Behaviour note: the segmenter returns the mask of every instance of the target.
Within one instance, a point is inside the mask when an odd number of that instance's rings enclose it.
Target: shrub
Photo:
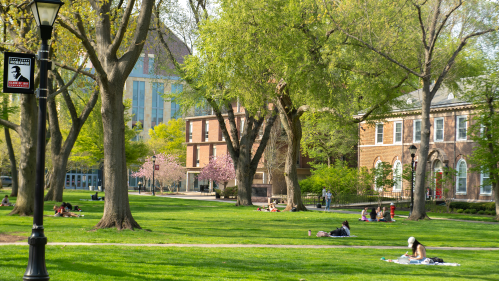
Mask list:
[[[458,213],[462,213],[465,211],[462,209],[457,209],[456,213],[457,212]]]
[[[469,209],[469,213],[472,214],[476,214],[477,212],[477,210],[475,209]]]
[[[464,213],[468,213],[469,214],[470,213],[470,209],[466,209],[465,208]]]
[[[482,210],[481,210],[477,212],[477,214],[481,214],[481,215],[485,214],[486,211]]]
[[[237,196],[237,186],[232,186],[234,187],[226,187],[224,191],[223,190],[223,195],[226,196]]]

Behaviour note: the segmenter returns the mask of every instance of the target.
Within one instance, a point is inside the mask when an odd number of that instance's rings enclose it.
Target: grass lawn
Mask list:
[[[407,246],[407,237],[414,236],[426,246],[435,247],[499,247],[499,224],[485,224],[438,220],[414,222],[400,219],[393,223],[369,223],[357,221],[360,215],[318,212],[291,212],[271,213],[255,211],[257,207],[235,207],[234,204],[147,196],[130,196],[130,204],[133,215],[143,229],[134,231],[118,231],[114,229],[93,229],[102,216],[104,201],[79,201],[89,198],[92,192],[65,190],[64,200],[80,207],[86,217],[78,218],[50,217],[55,202],[46,202],[44,222],[45,232],[49,242],[143,243],[244,244],[323,245],[366,245]],[[498,280],[497,265],[498,251],[458,251],[428,250],[428,256],[438,256],[449,262],[461,263],[462,267],[452,267],[392,264],[380,261],[380,257],[393,258],[403,254],[406,250],[350,249],[213,248],[186,247],[70,246],[46,246],[47,267],[52,280],[191,280],[229,280],[236,279],[259,280],[331,280],[336,279],[359,280],[426,280],[446,278],[452,280],[476,279],[481,280]],[[28,246],[0,246],[0,280],[19,280],[26,268],[28,256]],[[0,207],[0,235],[30,236],[33,217],[7,216],[12,207]],[[355,238],[338,239],[314,237],[318,230],[329,231],[340,226],[343,220],[351,221],[351,231]],[[0,197],[6,196],[6,190],[0,190]],[[307,234],[309,229],[314,233],[310,238]]]

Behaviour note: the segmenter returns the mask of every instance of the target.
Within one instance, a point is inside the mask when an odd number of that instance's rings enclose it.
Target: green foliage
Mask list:
[[[329,166],[322,164],[313,165],[312,176],[299,182],[303,193],[309,192],[310,193],[321,194],[323,186],[330,190],[333,196],[333,201],[347,194],[365,194],[371,191],[374,177],[368,170],[364,168],[359,170],[355,168],[350,168],[341,161],[337,161],[334,165]]]
[[[170,119],[167,124],[162,123],[149,130],[150,139],[146,142],[150,150],[156,153],[163,153],[178,156],[179,161],[184,165],[186,160],[186,145],[184,144],[185,140],[185,121],[181,118],[177,119]]]
[[[86,165],[91,167],[98,163],[104,159],[104,142],[102,118],[100,110],[93,110],[84,125],[76,141],[70,157],[71,161]],[[142,140],[134,141],[133,140],[141,131],[140,125],[133,128],[128,127],[126,124],[131,118],[130,114],[125,114],[125,148],[127,166],[136,164],[140,164],[140,158],[148,154],[148,149],[145,143]],[[127,112],[131,105],[131,100],[125,100],[125,113]],[[101,104],[100,97],[95,107],[100,108]]]
[[[452,202],[450,205],[451,208],[460,209],[467,209],[486,210],[495,210],[495,203],[493,202],[476,203],[468,202]]]
[[[223,196],[228,196],[226,197],[233,196],[237,196],[237,186],[233,186],[231,187],[226,187],[223,191]]]
[[[344,123],[335,116],[324,112],[311,112],[305,113],[302,117],[302,131],[303,137],[301,141],[301,151],[317,162],[328,163],[333,159],[338,159],[342,156],[348,155],[354,152],[358,143],[358,125],[353,123]]]
[[[463,209],[459,209],[455,212],[459,213],[463,213],[465,211]]]
[[[481,210],[476,213],[478,214],[485,214],[485,211],[483,210]]]

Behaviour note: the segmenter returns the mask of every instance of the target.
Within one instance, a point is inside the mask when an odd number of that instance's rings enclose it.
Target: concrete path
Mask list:
[[[148,247],[189,247],[212,248],[290,248],[288,249],[297,248],[314,248],[312,249],[347,248],[372,249],[408,249],[404,246],[367,246],[345,245],[290,245],[256,244],[134,244],[112,243],[84,243],[62,242],[51,242],[46,245],[53,246],[105,246]],[[488,248],[466,247],[426,247],[426,249],[437,250],[455,250],[478,251],[499,251],[499,248]],[[27,242],[15,242],[11,243],[0,243],[0,246],[7,245],[28,246]],[[333,239],[340,239],[338,238],[330,238]]]
[[[215,196],[207,195],[203,195],[199,192],[184,192],[183,195],[155,195],[159,197],[164,197],[182,199],[200,200],[227,203],[235,204],[237,200],[230,200],[222,199],[224,200],[216,199],[215,200]],[[499,222],[476,221],[470,220],[453,219],[445,218],[435,218],[435,217],[431,219],[442,220],[449,220],[454,221],[471,223],[492,224],[499,224]],[[359,214],[360,218],[360,213],[356,211],[333,210],[328,211],[329,212],[337,213],[354,214]],[[314,205],[306,205],[307,209],[313,211],[321,211],[326,212],[323,208],[318,208]],[[256,206],[264,206],[269,205],[265,202],[254,202],[253,204]],[[396,217],[407,218],[408,216],[399,215],[395,215]],[[135,195],[139,195],[138,192],[129,192],[129,194]],[[285,207],[285,204],[277,204],[277,207]],[[151,196],[150,194],[141,193],[140,195]]]

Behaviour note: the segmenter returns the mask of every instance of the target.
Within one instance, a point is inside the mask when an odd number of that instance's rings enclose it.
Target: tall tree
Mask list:
[[[138,3],[134,0],[125,1],[98,1],[92,0],[87,2],[71,2],[63,7],[58,20],[61,26],[67,30],[79,40],[87,53],[93,67],[95,75],[91,76],[98,84],[102,102],[101,108],[104,133],[104,180],[106,184],[106,199],[103,217],[95,227],[100,228],[116,227],[118,229],[129,229],[140,228],[139,224],[135,221],[130,211],[127,188],[127,170],[125,150],[125,130],[123,97],[125,81],[132,70],[142,51],[148,32],[151,20],[154,1],[150,0],[144,0]],[[94,22],[89,26],[88,21]]]
[[[472,140],[478,144],[474,148],[470,159],[473,166],[470,170],[480,173],[483,181],[480,187],[482,191],[479,193],[494,193],[495,198],[496,214],[495,220],[499,220],[499,116],[498,112],[499,108],[499,71],[491,74],[473,79],[467,83],[468,85],[466,94],[466,98],[477,106],[477,115],[472,118],[474,122],[470,127],[469,134]]]
[[[238,184],[238,195],[236,205],[251,205],[251,186],[262,155],[267,143],[271,129],[278,116],[275,111],[269,110],[267,102],[262,99],[257,103],[253,103],[253,110],[245,110],[245,119],[244,128],[238,129],[232,103],[238,97],[223,86],[227,84],[225,77],[217,76],[218,72],[212,72],[209,64],[203,65],[203,62],[210,62],[211,54],[207,54],[200,60],[193,56],[185,66],[173,55],[175,46],[167,40],[169,32],[176,31],[177,34],[182,34],[184,39],[192,39],[197,34],[197,30],[208,18],[209,3],[205,0],[189,0],[189,11],[186,17],[192,19],[189,25],[178,25],[179,21],[172,19],[171,24],[162,28],[163,24],[158,21],[162,18],[161,14],[166,9],[158,4],[156,8],[156,30],[159,39],[171,61],[177,74],[191,87],[179,96],[172,95],[176,102],[180,103],[185,111],[195,106],[209,106],[213,109],[225,140],[227,144],[227,148],[234,162]],[[261,140],[256,140],[263,125],[263,133]],[[259,94],[262,89],[258,89],[254,92]],[[258,143],[256,151],[252,148]]]
[[[203,72],[204,86],[213,88],[220,87],[224,92],[238,97],[249,112],[258,111],[261,103],[272,101],[279,110],[282,125],[286,132],[288,148],[285,169],[285,178],[288,192],[287,209],[295,207],[300,210],[306,210],[301,201],[300,187],[297,180],[296,161],[302,135],[301,116],[310,109],[327,111],[335,115],[344,122],[361,122],[372,113],[387,109],[387,103],[399,94],[396,88],[406,80],[406,73],[395,72],[382,62],[376,61],[369,64],[369,69],[358,69],[362,59],[369,59],[373,56],[364,51],[343,44],[344,38],[326,29],[325,20],[314,1],[285,1],[281,0],[248,2],[235,0],[220,1],[220,10],[217,17],[206,22],[200,30],[199,57],[203,60],[198,64],[205,68],[211,67],[209,71]],[[352,114],[357,114],[362,109],[365,113],[364,118],[352,120]]]
[[[422,116],[421,143],[418,152],[418,163],[426,163],[428,157],[430,133],[430,121],[429,117],[431,101],[447,78],[454,78],[458,76],[449,74],[466,45],[473,44],[475,38],[497,30],[497,18],[499,6],[495,3],[488,1],[467,1],[466,5],[462,0],[445,1],[441,0],[413,1],[400,0],[394,1],[365,1],[360,9],[357,0],[348,1],[323,1],[323,10],[328,16],[331,32],[339,31],[346,37],[345,42],[362,46],[382,58],[397,66],[403,71],[420,79],[422,86]],[[425,187],[426,165],[418,165],[416,172],[414,207],[410,219],[415,220],[426,218],[425,203]]]

